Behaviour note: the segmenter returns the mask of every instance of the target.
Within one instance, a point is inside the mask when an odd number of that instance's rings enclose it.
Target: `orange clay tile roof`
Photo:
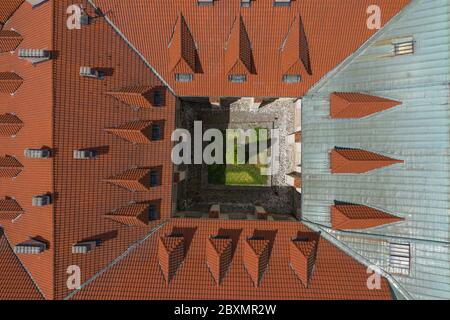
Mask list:
[[[243,262],[246,270],[250,276],[256,288],[259,286],[268,267],[270,254],[270,241],[267,239],[246,239],[244,242]]]
[[[147,236],[160,221],[150,221],[147,227],[129,227],[105,218],[107,214],[132,202],[160,201],[160,215],[163,222],[172,215],[172,175],[170,139],[143,144],[133,144],[104,130],[135,121],[165,121],[164,137],[174,130],[176,98],[165,91],[162,106],[153,108],[153,91],[164,89],[164,78],[180,96],[302,96],[310,87],[375,33],[365,27],[366,9],[369,4],[379,4],[383,11],[383,24],[389,20],[407,4],[410,0],[347,0],[344,5],[311,0],[295,1],[290,8],[273,8],[270,1],[255,1],[251,10],[241,9],[238,2],[216,1],[214,7],[198,8],[195,0],[149,1],[95,0],[137,49],[142,57],[101,17],[80,30],[68,30],[66,9],[73,0],[49,0],[34,9],[27,2],[2,0],[0,4],[0,23],[4,23],[3,30],[16,30],[24,38],[13,53],[0,53],[0,114],[15,114],[22,123],[22,128],[12,136],[0,134],[0,155],[13,155],[26,169],[14,179],[1,179],[0,196],[14,197],[26,213],[14,221],[0,221],[12,244],[31,238],[48,239],[48,249],[39,255],[19,255],[20,260],[46,299],[61,299],[69,294],[66,284],[68,266],[77,265],[83,270],[83,279],[88,279],[107,266],[139,240]],[[243,266],[242,256],[244,239],[233,241],[234,257],[219,287],[205,263],[205,239],[223,229],[238,229],[243,223],[199,221],[199,233],[192,236],[185,234],[185,259],[170,284],[166,284],[157,261],[155,236],[149,238],[136,248],[139,258],[130,260],[126,258],[118,265],[111,292],[102,279],[113,276],[108,272],[85,288],[80,297],[162,298],[181,297],[190,287],[195,293],[188,298],[236,298],[235,291],[244,283],[239,297],[248,297],[275,298],[390,298],[387,282],[383,281],[383,290],[367,291],[365,268],[325,241],[320,241],[317,265],[308,292],[288,265],[288,239],[304,226],[296,223],[278,225],[272,222],[261,225],[247,225],[241,237],[252,235],[255,228],[280,229],[258,290]],[[169,69],[168,46],[177,18],[182,13],[196,46],[197,72],[192,83],[176,83],[173,71]],[[300,56],[303,66],[307,61],[305,41],[309,50],[311,75],[305,75],[300,84],[285,84],[281,82],[281,45],[295,21],[299,20]],[[229,84],[225,65],[225,46],[236,18],[239,22],[239,38],[247,47],[238,48],[248,56],[239,56],[240,60],[248,59],[250,42],[254,71],[244,84]],[[164,166],[159,186],[140,192],[131,192],[105,181],[129,169]],[[23,48],[42,48],[58,53],[53,59],[35,66],[17,57],[17,50]],[[86,255],[74,255],[71,250],[74,243],[98,240],[102,244]],[[23,152],[27,148],[44,148],[52,149],[52,159],[26,159]],[[100,68],[106,72],[103,81],[79,76],[80,65]],[[81,161],[73,160],[73,150],[89,148],[100,150],[99,155],[95,160]],[[31,198],[41,194],[51,194],[55,200],[50,206],[33,208]],[[197,225],[189,221],[169,222],[158,237],[181,225],[189,225],[192,231]],[[97,15],[86,0],[79,0],[91,17]],[[242,38],[241,18],[249,39]],[[277,23],[272,23],[274,14],[278,15]],[[336,265],[348,267],[336,271]],[[154,69],[148,68],[143,56]],[[160,12],[165,14],[154,15],[149,12]],[[137,281],[142,273],[144,281]],[[320,36],[313,35],[319,29]]]
[[[354,119],[361,118],[401,105],[401,102],[374,96],[358,93],[332,93],[330,99],[330,108],[331,118],[336,119]]]
[[[13,51],[16,49],[23,39],[21,35],[18,33],[14,31],[10,30],[0,30],[0,53],[9,52]]]
[[[23,126],[23,122],[16,116],[8,113],[9,114],[0,114],[0,136],[9,137],[17,135],[17,134]]]
[[[14,253],[8,241],[4,235],[2,230],[0,227],[0,300],[27,300],[31,299],[35,300],[43,298],[38,289],[22,265],[20,261]]]
[[[16,92],[22,84],[23,80],[20,76],[13,72],[0,72],[0,94],[12,94]]]
[[[195,42],[192,36],[188,26],[182,14],[180,14],[177,18],[175,26],[171,40],[168,46],[168,55],[170,66],[170,70],[175,73],[196,73],[198,70],[198,55]]]
[[[16,244],[32,237],[39,237],[52,240],[54,233],[54,224],[53,205],[42,207],[32,207],[32,196],[53,193],[53,165],[51,159],[29,159],[24,157],[24,150],[28,148],[38,149],[44,147],[53,148],[53,70],[53,66],[51,61],[34,66],[27,61],[19,59],[17,55],[19,49],[28,48],[44,48],[48,50],[53,50],[53,1],[49,0],[42,5],[33,9],[30,4],[24,1],[17,1],[1,0],[0,5],[1,17],[7,8],[9,18],[2,30],[14,30],[20,34],[23,39],[14,53],[6,52],[0,54],[0,74],[15,74],[19,76],[8,77],[13,79],[6,90],[0,90],[0,113],[1,117],[0,132],[0,156],[7,155],[14,156],[23,166],[23,171],[13,179],[0,179],[0,195],[2,199],[6,196],[13,198],[19,203],[25,213],[13,221],[4,219],[0,223],[11,244]],[[53,299],[54,283],[54,244],[51,240],[48,250],[37,256],[28,255],[20,255],[21,262],[43,294],[48,299]],[[9,121],[20,124],[20,128],[7,125],[5,130],[4,123]],[[5,122],[4,114],[14,115],[18,119],[8,116]],[[0,87],[5,88],[0,79]],[[20,83],[20,89],[15,90]],[[14,95],[9,94],[16,90]],[[20,286],[20,280],[16,285]]]
[[[149,221],[149,208],[152,202],[145,202],[143,203],[136,203],[130,204],[117,210],[105,215],[105,217],[128,226],[147,226]]]
[[[151,139],[152,127],[153,121],[144,121],[135,121],[123,124],[118,126],[114,128],[107,128],[106,131],[128,141],[132,143],[142,144],[146,144],[151,143]]]
[[[158,253],[158,257],[159,265],[165,280],[168,283],[170,283],[183,262],[185,253],[185,240],[183,235],[166,235],[159,238]]]
[[[24,1],[25,0],[2,0],[1,3],[2,1],[0,8],[0,29],[8,20]]]
[[[217,285],[221,284],[230,266],[232,261],[233,249],[233,240],[228,237],[218,237],[214,234],[206,243],[206,258],[208,267]]]
[[[404,220],[403,218],[400,218],[390,214],[364,205],[350,204],[338,204],[331,206],[332,229],[338,230],[364,229],[383,225]]]
[[[294,75],[307,73],[311,76],[312,72],[308,41],[300,15],[297,15],[294,19],[286,37],[280,49],[281,51],[281,69],[285,75],[286,74]]]
[[[251,8],[242,8],[239,1],[215,1],[213,6],[199,7],[196,0],[158,1],[136,0],[131,2],[120,0],[93,0],[131,44],[143,55],[148,62],[174,90],[179,96],[222,97],[300,97],[322,77],[355,51],[377,31],[367,29],[367,8],[371,5],[379,5],[382,11],[383,26],[411,0],[347,0],[343,1],[327,0],[310,0],[292,1],[289,7],[274,7],[272,0],[253,1]],[[168,57],[169,45],[177,18],[182,13],[196,44],[202,72],[194,74],[193,81],[186,83],[176,82]],[[300,45],[308,44],[310,60],[310,74],[301,74],[302,82],[293,84],[282,82],[283,73],[281,47],[292,25],[299,22],[300,15],[305,35],[300,40]],[[245,55],[239,57],[247,63],[251,53],[253,57],[254,74],[248,74],[246,83],[232,83],[227,80],[231,63],[236,61],[237,41],[232,44],[234,54],[230,54],[226,47],[232,28],[234,33],[241,30],[241,25],[245,26],[251,48],[238,46]],[[304,48],[301,57],[307,62]]]
[[[291,240],[289,244],[290,261],[290,265],[305,287],[308,287],[314,268],[316,260],[318,244],[320,237],[317,233],[303,233],[299,232],[296,237]]]
[[[344,173],[364,173],[395,164],[405,162],[402,160],[398,160],[361,149],[340,148],[336,148],[331,151],[331,171],[333,174]]]
[[[226,74],[231,75],[245,75],[249,73],[254,73],[254,59],[252,49],[252,45],[249,38],[242,16],[237,16],[234,21],[228,38],[225,44],[225,52],[224,65]]]
[[[150,176],[151,168],[133,168],[135,169],[130,169],[126,171],[108,179],[106,181],[110,183],[126,189],[130,191],[147,191],[150,187]]]
[[[13,220],[23,213],[23,209],[22,208],[16,200],[10,198],[6,198],[4,199],[0,199],[0,220]]]
[[[311,275],[307,289],[290,265],[289,242],[301,232],[306,233],[312,232],[300,223],[256,221],[173,219],[131,251],[119,261],[97,276],[79,291],[75,291],[68,298],[79,299],[186,299],[192,300],[215,299],[385,299],[392,299],[387,280],[383,278],[381,290],[369,290],[366,285],[367,281],[366,267],[358,263],[324,239],[318,240],[314,271]],[[268,266],[262,276],[259,286],[255,287],[252,278],[245,269],[244,254],[247,238],[255,234],[255,229],[267,232],[265,238],[272,238],[273,243],[268,260]],[[207,243],[212,235],[228,234],[233,242],[232,261],[219,286],[207,263]],[[184,235],[185,255],[168,285],[160,268],[160,259],[158,255],[159,239],[172,232]]]

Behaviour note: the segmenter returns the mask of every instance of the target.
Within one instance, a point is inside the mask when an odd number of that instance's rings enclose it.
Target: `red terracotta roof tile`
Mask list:
[[[136,203],[130,204],[104,216],[110,219],[128,226],[147,226],[149,222],[149,208],[152,202],[146,202],[142,203]]]
[[[401,102],[397,101],[369,95],[358,93],[332,93],[330,99],[330,108],[331,118],[338,119],[351,119],[362,118],[394,107],[402,104]]]
[[[13,72],[0,72],[0,93],[7,93],[12,94],[16,92],[22,84],[23,80],[20,76]]]
[[[281,61],[283,74],[296,75],[302,75],[306,72],[310,75],[312,75],[311,65],[308,41],[306,35],[301,17],[298,14],[294,19],[286,37],[281,47]]]
[[[144,121],[135,121],[124,124],[119,126],[115,128],[110,128],[106,129],[106,131],[130,142],[140,144],[147,144],[151,142],[152,128],[153,121]]]
[[[128,105],[135,107],[145,108],[149,108],[153,106],[153,95],[155,88],[151,86],[145,85],[136,85],[138,86],[126,87],[122,88],[118,90],[108,92],[108,94]]]
[[[196,73],[198,70],[198,56],[195,42],[184,17],[181,13],[177,18],[172,37],[168,47],[168,54],[170,66],[170,70],[174,73]]]
[[[21,173],[23,169],[23,165],[14,157],[10,156],[1,156],[0,159],[0,178],[13,178],[15,177]]]
[[[320,236],[316,234],[312,233],[300,233],[291,241],[289,245],[290,253],[290,263],[292,268],[301,281],[305,287],[308,287],[309,282],[312,276],[316,260],[318,243]]]
[[[13,179],[0,179],[0,196],[6,195],[15,199],[26,213],[15,220],[2,220],[2,225],[11,243],[19,243],[31,235],[40,235],[44,238],[51,240],[46,251],[38,255],[21,255],[19,258],[23,266],[27,270],[46,299],[52,299],[54,291],[54,258],[56,254],[54,250],[54,217],[53,206],[43,207],[32,207],[32,196],[43,194],[53,193],[53,161],[41,159],[32,160],[24,159],[24,150],[28,148],[38,148],[46,147],[53,150],[53,131],[54,116],[53,99],[54,95],[53,84],[53,62],[45,63],[34,66],[26,61],[19,59],[16,54],[2,53],[0,57],[0,73],[9,75],[0,80],[0,86],[3,90],[0,94],[0,156],[11,155],[24,165],[23,171]],[[10,6],[14,1],[14,14],[9,16],[3,30],[16,30],[23,39],[19,47],[25,48],[44,48],[53,51],[53,6],[56,1],[50,0],[35,8],[24,1],[16,1],[0,0],[1,11],[8,2]],[[24,2],[19,8],[18,4]]]
[[[0,220],[13,220],[15,219],[24,212],[20,205],[19,204],[15,199],[10,198],[6,198],[4,199],[0,199]]]
[[[232,261],[232,254],[233,240],[227,237],[213,236],[206,243],[206,255],[207,263],[211,273],[214,278],[215,282],[219,285],[221,284],[229,268]]]
[[[185,243],[183,235],[167,235],[160,238],[158,249],[159,264],[165,280],[168,284],[171,282],[177,271],[180,267],[184,259]]]
[[[293,238],[303,234],[312,234],[302,223],[289,222],[178,219],[173,219],[148,237],[140,246],[129,251],[125,257],[74,294],[73,299],[184,299],[192,300],[217,299],[260,299],[264,300],[323,299],[392,299],[387,279],[382,278],[381,290],[371,290],[367,288],[367,276],[366,267],[357,262],[323,238],[317,242],[316,256],[313,273],[306,288],[297,274],[292,270],[290,256],[290,244]],[[232,252],[233,258],[219,286],[206,261],[211,235],[228,235],[233,243]],[[270,249],[270,259],[262,280],[257,288],[246,270],[246,257],[244,252],[255,253],[253,247],[257,248],[256,252],[263,253]],[[247,240],[249,235],[264,235],[267,239],[274,229],[278,230],[271,246],[264,245],[249,247]],[[166,246],[161,239],[172,232],[176,234],[185,229],[196,230],[183,233],[186,252],[183,259],[180,240],[174,239]],[[173,265],[169,272],[168,254],[164,253],[164,276],[161,272],[159,252],[178,252],[172,256]],[[313,250],[308,247],[301,251],[311,258]],[[168,274],[173,275],[168,285],[166,280]],[[218,246],[227,250],[228,245]]]
[[[22,41],[23,39],[21,35],[15,31],[9,30],[0,30],[0,53],[8,52],[13,51],[17,48]]]
[[[231,29],[228,40],[225,45],[225,70],[226,74],[239,75],[244,75],[255,72],[254,69],[253,60],[252,45],[243,20],[242,16],[237,16]]]
[[[333,174],[348,173],[365,173],[377,169],[399,163],[404,163],[404,160],[398,160],[361,149],[340,148],[336,148],[331,151],[331,171]]]
[[[2,0],[0,3],[0,29],[4,23],[5,24],[8,20],[20,6],[24,1],[25,0]]]
[[[15,136],[20,130],[23,126],[23,122],[16,116],[12,114],[1,114],[0,117],[0,136],[8,137]]]
[[[95,4],[105,12],[114,24],[174,90],[179,96],[220,97],[301,97],[314,84],[367,41],[378,30],[368,30],[366,21],[368,17],[367,8],[371,5],[378,5],[383,12],[382,21],[383,26],[411,0],[361,0],[327,1],[310,0],[292,1],[289,7],[273,8],[273,1],[253,1],[251,8],[242,9],[237,1],[215,1],[213,6],[206,8],[199,8],[196,0],[158,1],[136,0],[132,2],[117,0],[94,0]],[[202,73],[197,73],[191,83],[176,83],[168,58],[168,47],[176,20],[181,11],[197,44],[199,58],[202,68]],[[300,14],[309,49],[312,74],[304,73],[300,83],[284,83],[282,79],[284,72],[281,62],[280,45],[288,33],[294,19]],[[245,83],[232,83],[228,81],[228,73],[236,61],[236,49],[230,54],[224,49],[236,20],[240,24],[241,15],[251,44],[255,73],[248,75]],[[241,63],[233,73],[248,70]],[[250,51],[247,45],[245,62],[247,64]],[[234,40],[233,48],[238,48],[238,41]],[[154,12],[162,13],[158,15],[150,14]]]
[[[42,299],[42,296],[38,289],[13,251],[1,228],[0,229],[0,300],[21,300]]]
[[[404,219],[390,214],[364,205],[350,204],[338,204],[331,206],[332,229],[339,230],[364,229],[370,228],[404,220]]]
[[[256,288],[259,286],[262,280],[264,274],[268,266],[269,262],[269,240],[263,239],[247,239],[245,243],[244,252],[244,263],[246,270],[250,276]]]
[[[110,178],[105,181],[116,185],[126,189],[130,191],[147,191],[151,188],[150,181],[150,177],[151,169],[147,168],[133,168],[135,169],[130,169],[120,174]]]

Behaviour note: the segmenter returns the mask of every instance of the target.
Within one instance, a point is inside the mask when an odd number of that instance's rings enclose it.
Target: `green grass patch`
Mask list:
[[[208,180],[209,184],[218,185],[246,186],[267,185],[268,180],[268,176],[264,175],[261,175],[261,169],[265,166],[258,164],[250,164],[215,164],[208,166]],[[237,153],[238,149],[236,145],[234,149],[234,154],[229,154],[225,155],[225,160],[228,157],[235,160],[235,163],[237,162]],[[256,129],[258,137],[256,143],[261,139],[259,132],[260,129]],[[250,141],[248,143],[254,143],[256,142]],[[248,158],[246,154],[247,162]]]

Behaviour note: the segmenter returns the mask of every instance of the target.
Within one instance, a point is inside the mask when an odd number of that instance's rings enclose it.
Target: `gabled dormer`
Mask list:
[[[11,30],[0,30],[0,53],[11,52],[15,50],[20,44],[23,40],[23,38],[18,32]]]
[[[302,20],[300,15],[297,15],[291,25],[287,35],[282,44],[280,49],[281,53],[281,66],[283,77],[282,81],[288,83],[300,82],[303,76],[306,74],[312,75],[312,69],[311,65],[308,41]]]
[[[188,82],[187,79],[193,80],[193,75],[199,71],[199,60],[196,43],[195,42],[191,32],[183,15],[181,13],[177,18],[171,39],[168,46],[169,54],[169,69],[174,75],[176,81],[183,82]]]
[[[160,237],[158,245],[158,260],[162,273],[167,284],[171,282],[184,260],[185,252],[185,240],[183,234],[178,234],[173,233]]]
[[[19,88],[22,84],[23,80],[20,76],[13,72],[0,72],[0,94],[8,94],[13,95]]]
[[[142,192],[147,191],[156,186],[160,185],[161,181],[160,182],[162,167],[156,168],[136,168],[130,169],[124,172],[110,178],[105,181],[133,192]]]
[[[383,211],[379,210],[363,205],[350,203],[336,202],[335,205],[331,206],[331,214],[332,228],[336,230],[341,230],[364,229],[380,226],[404,220],[404,219]]]
[[[150,121],[140,120],[123,124],[117,127],[113,128],[108,128],[104,130],[109,133],[121,138],[129,142],[137,144],[148,144],[154,141],[158,141],[163,139],[164,125],[164,121]]]
[[[308,287],[310,280],[312,276],[316,261],[317,252],[318,244],[320,238],[319,234],[308,232],[298,232],[297,236],[292,239],[289,244],[290,264],[291,267],[304,286]]]
[[[230,267],[232,259],[232,248],[233,242],[231,238],[227,236],[215,235],[217,236],[212,236],[207,240],[206,247],[206,252],[207,264],[212,275],[217,285],[220,285],[224,279],[226,274]]]
[[[225,71],[230,82],[247,82],[247,75],[256,73],[255,70],[254,61],[251,42],[244,23],[242,16],[240,16],[235,19],[227,41],[225,45]]]
[[[360,149],[344,148],[335,147],[331,152],[330,156],[331,164],[331,172],[334,174],[351,174],[349,173],[357,174],[366,173],[373,170],[378,169],[400,163],[404,163],[404,161],[395,159],[372,152]]]
[[[262,280],[264,274],[267,268],[269,263],[270,249],[270,241],[262,237],[257,236],[253,236],[246,239],[244,245],[244,256],[243,256],[245,268],[250,276],[255,286],[255,287],[259,287]]]
[[[23,166],[15,157],[6,155],[4,156],[0,156],[0,179],[3,178],[14,178],[21,173],[24,167]]]
[[[23,2],[23,0],[1,0],[0,3],[0,30],[3,26],[11,17],[20,6]]]
[[[24,124],[23,123],[17,116],[9,113],[5,113],[7,114],[0,114],[0,136],[7,137],[12,137],[17,135],[18,133],[22,128]]]
[[[154,201],[148,201],[146,202],[132,203],[126,206],[105,215],[107,218],[122,224],[129,226],[137,226],[144,227],[148,225],[151,220],[155,220],[159,218],[159,204]]]
[[[24,211],[17,201],[13,198],[5,197],[4,199],[0,199],[0,220],[13,220],[20,216]]]
[[[164,88],[146,85],[138,85],[134,86],[126,87],[116,90],[107,92],[107,94],[114,97],[118,100],[132,107],[143,108],[160,107],[165,104],[165,92]]]
[[[366,117],[388,109],[393,108],[402,104],[401,102],[393,100],[375,96],[360,93],[348,92],[345,93],[341,92],[336,92],[331,94],[330,99],[330,116],[334,119],[356,119]]]

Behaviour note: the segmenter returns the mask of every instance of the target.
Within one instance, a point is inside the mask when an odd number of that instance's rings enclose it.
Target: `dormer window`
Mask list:
[[[155,220],[157,220],[159,217],[159,209],[157,205],[155,204],[151,204],[148,209],[148,213],[149,219],[150,221]]]
[[[394,41],[392,41],[393,47],[393,55],[396,56],[405,55],[409,55],[414,53],[414,41],[412,37],[408,38],[398,39]]]
[[[290,6],[291,0],[274,0],[274,4],[272,4],[276,7],[283,7]]]
[[[151,187],[155,187],[159,185],[159,172],[156,170],[152,170],[150,173],[150,185]]]
[[[247,81],[247,79],[246,75],[229,75],[228,79],[230,82],[237,83],[242,83]]]
[[[251,4],[252,0],[241,0],[241,7],[245,7],[246,8],[251,6]]]
[[[198,6],[213,6],[214,4],[214,0],[197,0],[198,2]]]
[[[193,80],[193,74],[187,73],[177,73],[175,76],[177,82],[192,82]]]
[[[158,141],[162,139],[161,126],[161,125],[156,123],[152,125],[152,141]]]
[[[163,102],[163,92],[158,90],[159,91],[155,91],[153,95],[153,105],[156,106],[162,106]]]
[[[301,75],[284,75],[282,81],[285,83],[299,83],[301,80]]]

